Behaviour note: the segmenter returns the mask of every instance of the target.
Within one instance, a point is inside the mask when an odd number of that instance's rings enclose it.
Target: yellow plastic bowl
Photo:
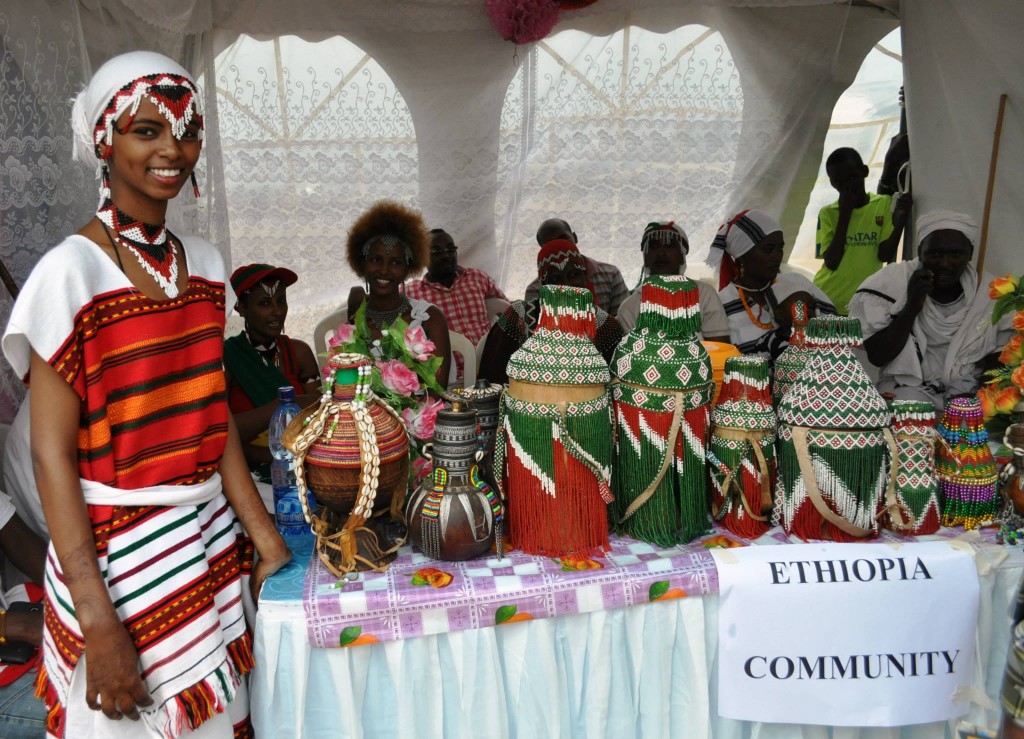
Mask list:
[[[709,341],[701,341],[710,356],[715,384],[715,388],[712,405],[716,404],[720,393],[724,383],[725,365],[727,358],[736,356],[740,356],[741,352],[733,345],[728,343]]]

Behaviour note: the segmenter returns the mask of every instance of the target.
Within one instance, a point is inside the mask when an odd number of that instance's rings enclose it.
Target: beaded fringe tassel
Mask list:
[[[909,531],[894,524],[888,514],[882,520],[885,526],[898,532],[918,535],[935,533],[940,527],[939,487],[936,472],[935,446],[937,438],[935,409],[930,401],[896,400],[891,403],[894,415],[893,432],[898,449],[898,458],[896,464],[896,494],[898,501],[914,516],[915,526]]]
[[[996,514],[998,505],[996,493],[997,470],[988,443],[988,435],[983,423],[980,403],[974,395],[952,398],[947,404],[937,431],[945,443],[939,445],[936,465],[943,502],[942,522],[944,526],[962,525],[969,531],[991,522]]]
[[[521,401],[507,394],[503,398],[503,411],[498,443],[502,448],[503,488],[508,500],[508,523],[510,538],[525,553],[551,557],[589,557],[609,548],[606,503],[610,470],[592,463],[596,460],[611,460],[612,451],[610,399],[607,392],[595,401],[567,404],[564,420],[557,406]],[[581,455],[580,447],[588,451]]]
[[[743,538],[755,540],[770,529],[769,519],[772,511],[772,491],[775,475],[775,435],[776,419],[769,392],[769,369],[767,360],[756,355],[727,358],[722,392],[712,414],[712,432],[709,444],[709,491],[713,514],[727,530]],[[754,444],[761,453],[755,453]]]
[[[654,390],[637,390],[617,385],[614,390],[618,432],[617,449],[617,464],[613,472],[616,500],[613,510],[621,531],[632,537],[665,547],[688,542],[710,531],[704,489],[705,449],[709,423],[710,389],[695,398],[696,407],[689,407],[681,413],[672,449],[666,448],[673,426],[675,401],[688,404],[686,395],[668,399],[673,405],[667,410],[651,410],[636,406],[635,394],[656,394]],[[667,469],[652,495],[627,518],[622,520],[627,510],[648,485],[656,480],[665,462],[666,454],[670,456]]]
[[[889,468],[888,448],[880,432],[850,432],[824,435],[818,435],[812,430],[808,437],[808,449],[816,481],[825,504],[840,517],[860,528],[874,532]],[[865,537],[852,535],[824,519],[810,498],[800,469],[791,426],[782,423],[779,434],[776,516],[786,531],[804,540],[826,539],[838,542],[859,541]]]

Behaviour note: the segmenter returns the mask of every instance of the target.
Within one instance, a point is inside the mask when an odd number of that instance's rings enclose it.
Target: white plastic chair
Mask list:
[[[339,325],[348,320],[347,304],[344,304],[327,315],[316,324],[313,334],[314,349],[317,360],[322,368],[326,363],[327,342]]]
[[[474,386],[477,374],[477,359],[476,348],[468,338],[462,334],[453,331],[449,331],[450,346],[453,354],[457,353],[461,355],[463,359],[464,369],[463,386],[468,388]]]
[[[489,336],[489,332],[483,335],[478,342],[476,346],[476,352],[477,366],[479,371],[480,364],[488,336]]]
[[[490,323],[492,326],[510,305],[509,301],[498,298],[486,298],[485,301]]]

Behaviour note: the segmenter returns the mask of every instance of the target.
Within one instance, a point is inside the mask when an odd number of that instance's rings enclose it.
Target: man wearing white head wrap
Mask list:
[[[859,319],[865,336],[864,347],[871,362],[880,368],[879,389],[902,398],[931,400],[938,410],[952,396],[978,391],[984,358],[1002,348],[1011,333],[1008,316],[995,327],[990,320],[992,306],[986,287],[992,276],[979,276],[971,262],[978,233],[977,224],[969,216],[951,211],[933,211],[918,218],[916,225],[919,258],[886,267],[863,282],[850,301],[850,315]]]
[[[771,216],[761,211],[747,210],[735,215],[720,227],[709,252],[708,263],[719,272],[719,295],[728,317],[731,342],[744,354],[756,354],[774,360],[787,346],[791,328],[790,306],[797,300],[803,300],[812,315],[819,313],[835,313],[835,309],[822,291],[806,278],[796,273],[779,273],[783,262],[784,240],[780,224]]]
[[[104,64],[75,102],[76,155],[101,163],[101,203],[95,217],[44,255],[28,278],[13,309],[1,346],[15,372],[31,382],[30,437],[36,480],[52,539],[47,561],[42,672],[49,735],[69,737],[157,737],[249,735],[244,675],[252,666],[252,647],[243,612],[243,523],[260,555],[251,578],[257,584],[291,558],[254,488],[226,402],[223,356],[225,268],[218,250],[201,238],[172,235],[164,224],[169,201],[178,195],[199,160],[202,126],[196,85],[175,61],[146,51],[119,56]]]

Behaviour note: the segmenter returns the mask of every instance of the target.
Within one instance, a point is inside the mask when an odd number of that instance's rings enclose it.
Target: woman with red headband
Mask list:
[[[514,301],[491,329],[485,344],[478,375],[500,385],[508,382],[507,365],[513,353],[518,350],[535,329],[540,315],[540,299]],[[538,272],[541,285],[560,285],[589,288],[593,294],[593,287],[587,279],[584,259],[574,242],[558,238],[545,244],[538,253]],[[608,363],[624,333],[616,319],[595,305],[597,326],[594,343]]]
[[[808,279],[796,273],[780,273],[784,252],[784,239],[780,224],[766,213],[756,210],[747,210],[737,214],[720,227],[709,252],[708,263],[719,271],[719,294],[729,319],[731,342],[744,354],[759,354],[774,360],[787,345],[791,329],[790,305],[797,300],[804,300],[812,316],[816,313],[835,313],[835,309],[823,292]]]

